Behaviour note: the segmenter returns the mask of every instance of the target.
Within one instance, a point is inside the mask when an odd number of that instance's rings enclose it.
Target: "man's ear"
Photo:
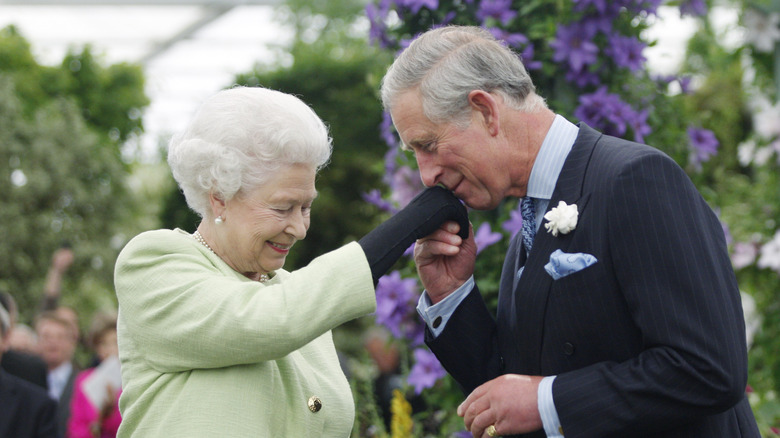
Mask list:
[[[495,96],[483,90],[472,90],[468,96],[468,100],[471,107],[479,116],[480,120],[490,134],[494,136],[498,134],[500,126],[500,119],[499,114],[500,108]]]

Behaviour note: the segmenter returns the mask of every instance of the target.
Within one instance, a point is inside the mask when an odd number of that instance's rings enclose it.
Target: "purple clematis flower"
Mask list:
[[[404,338],[407,326],[412,318],[419,295],[417,291],[417,281],[413,278],[403,279],[397,270],[379,278],[376,290],[377,307],[376,314],[376,323],[386,326],[396,338]]]
[[[712,131],[702,128],[688,127],[688,133],[693,154],[690,155],[690,162],[698,169],[700,169],[702,163],[707,161],[713,156],[717,154],[717,150],[719,146],[719,142]]]
[[[665,0],[626,0],[624,2],[627,9],[634,14],[638,15],[641,13],[645,13],[649,15],[653,15],[657,13],[657,10],[663,2]]]
[[[608,135],[621,136],[625,135],[627,128],[631,127],[634,132],[636,141],[643,140],[643,136],[649,133],[650,129],[646,122],[648,111],[637,112],[628,104],[622,101],[618,95],[607,92],[606,86],[602,86],[595,93],[580,95],[580,105],[575,111],[575,116],[587,124],[601,130]]]
[[[405,207],[417,194],[421,192],[424,188],[419,172],[406,165],[401,165],[392,176],[390,185],[392,190],[391,196],[391,200],[395,202],[401,208]]]
[[[382,197],[381,193],[378,189],[374,189],[369,192],[362,194],[362,198],[367,202],[378,207],[380,210],[393,213],[397,211],[397,209],[393,207],[392,203],[386,200]]]
[[[498,242],[502,239],[502,234],[497,232],[493,232],[489,222],[485,222],[480,225],[475,233],[475,241],[477,248],[477,255],[486,248]]]
[[[515,48],[520,47],[529,43],[529,39],[525,35],[521,33],[511,33],[505,30],[498,28],[492,27],[487,30],[498,40],[504,43],[510,47],[514,47]]]
[[[481,23],[485,23],[486,20],[491,17],[506,25],[517,15],[516,11],[512,10],[512,0],[482,0],[476,13],[477,18]]]
[[[381,137],[389,147],[394,149],[397,148],[400,142],[397,135],[394,130],[391,116],[388,111],[384,111],[382,121],[380,124],[380,133]]]
[[[387,32],[387,27],[385,21],[387,17],[389,6],[388,1],[384,0],[377,5],[372,3],[368,3],[365,8],[365,12],[370,24],[369,35],[369,40],[371,44],[377,44],[382,48],[386,48],[392,46],[392,41]]]
[[[535,49],[533,43],[528,43],[521,53],[521,59],[527,70],[538,70],[542,68],[542,61],[534,61]]]
[[[604,34],[610,34],[613,30],[613,22],[617,19],[618,13],[617,12],[606,15],[596,16],[589,16],[583,17],[583,19],[579,21],[579,25],[582,28],[585,35],[590,35],[591,38],[600,32]]]
[[[446,372],[434,354],[426,349],[420,348],[413,351],[415,363],[410,371],[407,382],[415,388],[415,394],[420,395],[423,389],[433,387],[438,380],[446,375]]]
[[[555,50],[553,60],[557,62],[562,62],[566,61],[569,65],[571,71],[579,73],[588,65],[593,64],[597,61],[599,49],[597,45],[591,41],[592,35],[585,35],[583,27],[575,23],[570,26],[562,26],[558,28],[555,40],[549,46]]]
[[[575,6],[575,10],[581,12],[586,10],[592,6],[600,14],[604,14],[607,10],[609,4],[608,0],[573,0]]]
[[[639,40],[633,37],[629,37],[617,34],[613,34],[608,37],[609,43],[604,52],[611,57],[617,66],[627,68],[631,71],[643,70],[646,59],[642,53],[646,45]]]
[[[522,228],[522,224],[523,222],[522,217],[521,206],[519,202],[516,209],[510,212],[510,219],[502,223],[502,228],[508,232],[509,232],[511,237],[514,237]]]
[[[707,15],[708,10],[708,6],[704,0],[685,0],[680,3],[680,13],[681,17],[688,15],[694,17],[702,17]]]
[[[681,92],[684,94],[691,94],[693,90],[691,89],[691,85],[692,77],[690,76],[682,76],[677,79],[681,88]]]
[[[568,71],[565,76],[566,80],[576,85],[580,88],[585,88],[589,86],[597,86],[601,84],[601,80],[597,73],[592,72],[588,71],[579,71],[581,72]]]
[[[649,114],[649,110],[641,110],[643,111],[636,112],[634,117],[628,121],[629,126],[630,126],[634,133],[634,141],[640,143],[644,143],[644,137],[652,133],[652,129],[648,123],[647,124],[647,119]]]
[[[425,7],[430,10],[436,10],[439,4],[438,0],[395,0],[397,6],[409,9],[412,14],[417,14],[422,7]]]

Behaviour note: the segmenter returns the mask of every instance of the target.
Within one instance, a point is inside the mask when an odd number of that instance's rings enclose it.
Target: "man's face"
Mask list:
[[[72,359],[76,345],[76,337],[67,323],[44,319],[39,321],[36,327],[39,340],[39,351],[50,370]]]
[[[472,208],[482,210],[495,208],[508,193],[511,186],[510,174],[507,170],[507,158],[501,151],[507,144],[499,140],[502,136],[490,134],[482,114],[478,111],[472,111],[471,123],[463,130],[450,123],[442,124],[434,123],[424,115],[419,94],[415,89],[404,93],[396,100],[391,114],[398,132],[405,145],[414,151],[423,183],[427,186],[443,185]]]

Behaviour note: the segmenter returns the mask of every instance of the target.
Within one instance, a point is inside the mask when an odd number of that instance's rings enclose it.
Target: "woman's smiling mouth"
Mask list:
[[[283,245],[268,241],[266,243],[273,249],[278,252],[281,253],[285,254],[289,252],[289,251],[292,246],[292,244],[287,245]]]

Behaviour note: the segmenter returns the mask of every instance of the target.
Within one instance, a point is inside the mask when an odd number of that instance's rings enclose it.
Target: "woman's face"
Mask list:
[[[317,195],[315,187],[316,168],[310,165],[296,164],[280,168],[269,182],[261,187],[241,196],[236,196],[225,204],[225,210],[222,215],[224,222],[214,227],[218,247],[217,252],[234,269],[248,277],[256,280],[262,274],[282,268],[287,255],[296,241],[301,240],[305,237],[310,224],[310,208]]]
[[[108,329],[99,338],[95,346],[95,351],[100,360],[102,361],[112,356],[118,356],[117,331],[114,329]]]

